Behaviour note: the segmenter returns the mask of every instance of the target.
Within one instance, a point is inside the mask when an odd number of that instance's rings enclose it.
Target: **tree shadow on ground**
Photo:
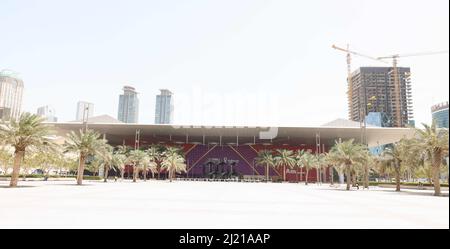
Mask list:
[[[38,186],[23,186],[11,187],[8,185],[4,185],[6,186],[0,186],[0,189],[13,189],[28,188],[33,188]]]
[[[422,196],[439,197],[449,197],[449,193],[441,193],[441,195],[439,196],[434,196],[434,193],[432,192],[417,192],[401,190],[400,192],[396,192],[395,190],[379,190],[377,191],[385,192],[393,194],[409,195]]]
[[[433,192],[415,192],[411,191],[403,190],[399,192],[396,192],[395,189],[376,189],[375,191],[379,192],[384,192],[394,194],[410,195],[423,196],[428,196],[435,197],[433,194]],[[360,187],[360,189],[358,190],[354,188],[350,190],[346,190],[345,188],[334,188],[324,189],[320,189],[318,190],[325,191],[333,191],[352,192],[362,192],[366,191],[367,193],[367,190],[365,190]],[[441,193],[441,196],[438,197],[449,197],[449,193]],[[368,188],[370,189],[368,190],[374,191],[373,189]]]
[[[85,187],[94,186],[94,184],[85,184],[83,183],[82,185],[78,185],[75,183],[59,183],[57,184],[51,184],[51,186],[68,186],[81,187]]]
[[[337,191],[348,192],[352,192],[363,191],[362,189],[358,190],[356,188],[354,189],[347,190],[344,188],[331,188],[327,189],[317,189],[315,190],[326,191]]]

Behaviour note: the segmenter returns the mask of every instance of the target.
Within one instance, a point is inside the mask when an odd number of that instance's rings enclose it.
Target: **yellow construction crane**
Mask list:
[[[436,51],[434,52],[426,52],[406,54],[401,55],[399,54],[387,56],[377,57],[376,59],[380,60],[387,59],[392,59],[393,63],[392,63],[394,83],[395,101],[396,108],[395,111],[395,124],[393,124],[397,127],[403,127],[404,125],[402,122],[402,118],[401,103],[400,101],[401,97],[401,87],[400,78],[398,70],[398,59],[401,58],[409,57],[424,56],[441,54],[448,53],[448,51]]]
[[[333,45],[333,48],[347,53],[347,68],[348,74],[347,78],[348,82],[348,90],[347,94],[348,100],[349,116],[351,119],[352,110],[353,112],[352,103],[352,88],[351,73],[352,75],[351,68],[351,56],[349,48],[349,44],[347,44],[347,49],[343,49]]]
[[[348,94],[349,119],[352,120],[354,111],[353,102],[353,89],[352,78],[351,59],[351,55],[355,55],[361,57],[367,58],[373,60],[386,63],[386,62],[380,59],[357,52],[353,51],[349,49],[349,45],[347,43],[347,49],[343,48],[333,45],[332,48],[347,53],[347,66],[348,74],[347,78],[348,82],[348,89],[347,96]],[[361,131],[361,143],[366,143],[366,117],[365,119],[366,112],[366,108],[365,103],[361,103],[359,115],[359,120]]]
[[[403,127],[402,121],[401,106],[401,101],[400,103],[401,95],[401,86],[399,74],[398,69],[398,59],[400,58],[420,56],[434,55],[439,54],[447,53],[450,51],[444,51],[426,52],[406,54],[401,55],[399,54],[387,56],[377,57],[370,56],[366,55],[350,50],[347,44],[347,49],[341,48],[334,45],[333,44],[332,48],[347,53],[348,79],[348,84],[349,112],[353,114],[352,97],[352,88],[351,59],[351,55],[355,55],[377,61],[387,63],[384,59],[392,59],[394,84],[395,100],[396,109],[395,116],[395,127]]]
[[[332,48],[343,52],[347,53],[347,66],[348,74],[347,78],[348,82],[348,94],[347,92],[348,97],[349,111],[349,115],[350,119],[352,119],[353,107],[352,103],[353,95],[352,74],[351,63],[351,55],[355,55],[361,57],[362,57],[380,62],[387,63],[381,59],[376,58],[376,57],[365,55],[361,53],[349,50],[349,46],[347,43],[347,48],[342,48],[335,45],[332,46]],[[364,119],[362,115],[364,114],[360,113],[361,117],[360,116],[360,121]],[[363,108],[360,110],[364,109],[364,107],[360,107]]]

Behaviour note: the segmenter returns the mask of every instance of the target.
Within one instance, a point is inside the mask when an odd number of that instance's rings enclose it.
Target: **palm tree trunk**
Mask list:
[[[352,173],[351,171],[352,186],[355,187],[356,187],[357,181],[357,175],[355,171],[353,171]]]
[[[20,165],[24,155],[24,151],[15,151],[15,155],[14,160],[13,170],[10,182],[10,187],[17,187],[19,177],[20,169]]]
[[[434,191],[434,195],[436,196],[440,196],[441,194],[440,179],[440,175],[441,157],[440,153],[434,153],[433,156],[432,171],[433,177]]]
[[[433,166],[433,178],[434,190],[434,194],[435,196],[439,196],[441,195],[440,178],[440,170],[439,166]]]
[[[308,181],[309,169],[306,169],[305,183],[305,185],[308,185]]]
[[[105,165],[104,168],[104,182],[107,182],[108,176],[108,168],[110,168]]]
[[[121,171],[121,179],[123,182],[124,179],[125,169],[124,167]]]
[[[366,162],[364,169],[364,189],[367,189],[365,188],[369,189],[369,169],[367,164]]]
[[[303,167],[300,167],[300,183],[302,181],[303,173]]]
[[[48,180],[50,173],[50,169],[47,169],[45,173],[45,176],[44,181],[48,181]]]
[[[351,183],[352,179],[351,181],[351,176],[350,167],[349,166],[345,166],[347,167],[346,172],[347,183],[346,190],[350,190]]]
[[[144,182],[147,181],[147,167],[144,167],[143,178],[144,176]]]
[[[400,177],[400,166],[398,162],[396,162],[395,169],[396,186],[396,191],[399,192],[401,191],[400,186],[401,182]]]
[[[318,168],[316,168],[316,184],[319,185],[320,181],[320,173]]]
[[[334,184],[334,174],[333,167],[331,167],[329,168],[330,176],[330,182],[333,187]]]
[[[270,165],[266,164],[266,182],[270,181],[269,180],[269,166]]]
[[[137,182],[137,179],[139,172],[136,166],[134,166],[133,169],[133,182]]]
[[[286,181],[286,165],[283,165],[283,181]]]
[[[83,177],[84,173],[85,161],[85,155],[84,155],[80,153],[79,164],[77,175],[77,185],[82,185]]]
[[[170,169],[168,173],[169,175],[169,181],[172,182],[173,175],[173,171],[171,170]]]

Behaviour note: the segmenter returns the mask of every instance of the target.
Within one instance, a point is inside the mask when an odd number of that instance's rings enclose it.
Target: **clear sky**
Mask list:
[[[134,86],[140,93],[140,123],[153,123],[154,117],[155,96],[160,88],[167,88],[174,92],[176,100],[175,123],[181,124],[292,125],[318,125],[337,118],[347,118],[346,79],[346,55],[331,49],[332,44],[344,46],[349,42],[354,50],[375,56],[449,49],[449,0],[317,0],[313,1],[285,0],[141,0],[64,0],[0,0],[0,69],[11,69],[20,73],[25,83],[24,110],[35,112],[39,106],[52,105],[61,121],[75,120],[77,100],[94,102],[96,115],[105,114],[117,117],[118,97],[124,84]],[[449,100],[449,56],[443,55],[400,59],[400,66],[411,66],[412,74],[414,108],[417,123],[431,121],[430,105]],[[384,65],[365,59],[354,58],[353,67]]]

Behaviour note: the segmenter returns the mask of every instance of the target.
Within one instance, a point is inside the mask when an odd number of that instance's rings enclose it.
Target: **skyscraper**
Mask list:
[[[173,113],[174,109],[173,98],[173,93],[166,89],[162,89],[159,91],[161,91],[160,95],[156,95],[155,116],[155,124],[171,124],[173,120]]]
[[[22,100],[24,85],[22,79],[20,79],[16,73],[9,70],[0,71],[0,120],[4,120],[15,119],[19,118],[20,114],[21,114]]]
[[[396,97],[394,83],[393,67],[361,67],[352,74],[352,91],[349,90],[350,97],[349,100],[349,115],[351,120],[359,121],[370,113],[380,113],[381,121],[381,126],[386,127],[403,127],[414,124],[413,113],[410,74],[410,68],[406,68],[402,67],[398,68],[398,72],[400,80],[400,106],[396,107]],[[396,109],[400,107],[401,119],[396,121]]]
[[[449,104],[448,102],[444,102],[433,106],[431,109],[432,113],[432,118],[435,123],[436,123],[436,127],[441,128],[449,128]]]
[[[137,96],[138,94],[135,89],[135,88],[128,86],[124,86],[123,90],[124,92],[123,94],[119,96],[119,97],[118,120],[123,122],[126,123],[138,123],[139,104],[139,100]]]
[[[55,115],[55,110],[53,107],[49,106],[45,106],[38,108],[37,113],[37,115],[38,115],[42,117],[48,122],[57,122],[57,118]]]
[[[95,116],[94,115],[94,104],[87,102],[83,101],[79,101],[77,104],[76,121],[83,121],[85,117],[87,118]],[[85,114],[86,116],[84,116]]]

